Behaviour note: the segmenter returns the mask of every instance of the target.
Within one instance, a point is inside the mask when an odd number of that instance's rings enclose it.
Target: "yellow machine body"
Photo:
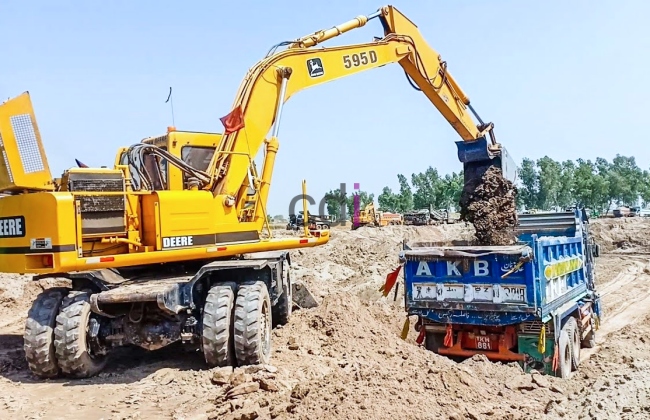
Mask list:
[[[492,123],[475,123],[470,114],[469,100],[451,75],[440,55],[425,42],[416,25],[392,6],[386,6],[369,16],[360,16],[331,29],[323,30],[284,45],[286,49],[268,55],[249,70],[240,87],[223,134],[184,132],[170,128],[165,135],[146,139],[137,144],[119,149],[113,169],[76,168],[66,171],[60,179],[52,180],[28,92],[0,105],[0,134],[2,138],[0,168],[0,194],[9,194],[0,199],[0,272],[52,274],[83,270],[231,257],[248,253],[324,245],[329,239],[329,231],[309,232],[306,226],[303,237],[275,239],[268,225],[266,207],[278,145],[278,129],[283,104],[297,91],[393,63],[400,63],[413,87],[425,95],[462,138],[464,157],[474,159],[474,143],[488,154],[499,154],[500,144],[487,145],[486,136],[492,134]],[[365,24],[376,17],[382,22],[384,37],[369,43],[319,48],[314,46]],[[261,174],[257,173],[254,160],[262,148],[265,153]]]
[[[155,191],[134,191],[130,188],[129,171],[122,161],[126,148],[121,148],[116,156],[115,169],[95,168],[71,168],[63,174],[55,191],[38,191],[48,178],[51,190],[56,188],[48,170],[44,177],[14,178],[27,193],[10,195],[0,198],[0,271],[18,273],[44,273],[78,271],[100,268],[122,267],[189,260],[213,259],[260,251],[280,250],[319,245],[328,242],[328,232],[319,232],[318,237],[310,236],[280,239],[262,237],[266,219],[254,220],[255,207],[259,204],[259,193],[245,183],[235,206],[223,205],[229,197],[213,194],[209,191],[184,187],[183,174],[176,166],[161,164],[163,181]],[[147,144],[153,144],[184,160],[200,170],[206,168],[221,139],[222,134],[182,132],[171,129],[166,135],[143,140]],[[0,120],[6,121],[19,112],[30,116],[36,123],[28,92],[0,106]],[[0,125],[4,139],[12,138],[13,130]],[[3,164],[0,168],[16,171],[20,166]],[[3,151],[17,153],[5,142]],[[36,138],[38,150],[42,150],[41,140]],[[267,154],[267,158],[274,158],[274,154]]]

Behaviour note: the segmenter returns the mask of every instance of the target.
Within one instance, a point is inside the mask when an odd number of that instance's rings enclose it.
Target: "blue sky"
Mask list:
[[[5,99],[30,90],[53,176],[57,176],[77,158],[92,166],[112,165],[117,147],[135,143],[148,136],[162,134],[171,123],[170,105],[164,103],[170,85],[174,92],[175,124],[179,130],[221,131],[220,117],[228,113],[245,72],[279,41],[290,40],[377,10],[383,3],[362,0],[296,1],[64,1],[3,0],[0,4],[0,36],[4,48],[0,70],[0,98]],[[616,153],[636,156],[639,166],[649,169],[650,157],[645,136],[650,97],[648,77],[650,33],[647,29],[650,2],[641,0],[547,1],[406,1],[392,3],[416,23],[428,42],[443,58],[483,119],[494,122],[498,140],[505,145],[518,163],[523,157],[537,158],[547,155],[555,159],[614,157]],[[442,173],[461,170],[454,142],[460,138],[428,100],[410,87],[397,63],[298,93],[287,103],[283,113],[278,154],[268,211],[287,215],[290,198],[300,192],[302,178],[307,179],[310,193],[318,199],[344,181],[350,191],[354,182],[377,195],[385,185],[397,188],[396,173],[413,174],[433,165]],[[363,28],[345,34],[323,45],[336,45],[366,42],[383,33],[376,19]]]

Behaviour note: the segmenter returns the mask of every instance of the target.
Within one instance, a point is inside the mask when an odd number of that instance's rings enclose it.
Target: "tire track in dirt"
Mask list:
[[[613,265],[612,270],[618,269],[620,273],[603,285],[596,286],[600,293],[603,306],[603,318],[596,336],[596,346],[591,349],[583,349],[581,353],[581,361],[587,360],[595,353],[599,351],[603,343],[607,342],[610,335],[620,331],[625,327],[645,318],[650,312],[650,259],[634,257],[625,257],[612,254],[604,254],[605,266]]]

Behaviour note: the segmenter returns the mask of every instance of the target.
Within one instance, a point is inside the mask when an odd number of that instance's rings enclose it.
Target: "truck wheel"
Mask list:
[[[571,372],[571,364],[572,354],[570,344],[570,340],[569,336],[564,328],[560,333],[559,340],[558,339],[559,351],[558,364],[559,374],[558,376],[563,379],[569,379]]]
[[[91,313],[89,300],[90,292],[72,291],[63,301],[60,312],[56,319],[57,325],[54,332],[55,340],[56,357],[63,373],[76,378],[86,378],[94,376],[106,366],[107,357],[102,355],[93,355],[88,342],[89,325],[91,318]]]
[[[64,298],[68,293],[68,289],[62,288],[52,288],[44,291],[37,296],[30,309],[27,318],[23,337],[25,357],[31,372],[36,376],[44,379],[49,378],[54,378],[59,375],[60,369],[56,357],[54,345],[54,330],[56,326],[56,318]]]
[[[426,349],[435,353],[438,353],[439,348],[444,346],[444,340],[445,334],[437,333],[427,333],[425,337],[425,345]]]
[[[272,316],[273,326],[275,327],[279,325],[285,325],[289,322],[292,312],[293,302],[291,281],[290,280],[290,274],[288,264],[283,266],[283,274],[286,273],[286,277],[283,286],[283,292],[276,304],[272,309]]]
[[[271,348],[271,305],[268,291],[264,282],[259,281],[254,283],[240,286],[236,297],[234,328],[234,344],[237,361],[240,366],[244,365],[267,364],[270,358]]]
[[[235,283],[222,283],[213,286],[209,291],[203,308],[202,329],[202,344],[204,356],[207,364],[211,367],[233,366],[235,361],[233,343],[231,331],[232,327],[232,317],[236,285]]]
[[[571,352],[571,367],[573,371],[577,370],[579,366],[580,362],[580,357],[581,343],[580,332],[577,325],[576,318],[570,316],[562,329],[565,330],[569,338],[569,345]]]

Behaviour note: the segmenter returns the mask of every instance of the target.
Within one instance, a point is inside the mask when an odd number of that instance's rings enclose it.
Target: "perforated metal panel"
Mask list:
[[[29,93],[25,92],[17,97],[8,100],[0,105],[0,192],[17,191],[51,191],[55,188],[50,172],[45,151],[41,142],[40,133],[33,109]]]
[[[12,127],[23,166],[24,173],[29,174],[45,170],[41,157],[37,139],[30,114],[22,114],[10,117]]]

